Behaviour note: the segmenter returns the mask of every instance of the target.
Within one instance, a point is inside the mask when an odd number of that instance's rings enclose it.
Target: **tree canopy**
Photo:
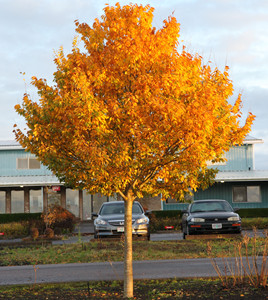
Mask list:
[[[16,138],[25,148],[33,153],[59,177],[71,186],[86,188],[91,192],[99,192],[106,194],[117,192],[124,196],[127,190],[131,189],[139,197],[143,192],[176,197],[181,192],[189,188],[196,189],[207,172],[206,165],[208,160],[216,160],[233,145],[241,143],[248,132],[254,118],[250,113],[243,127],[239,122],[241,115],[241,95],[232,107],[227,101],[233,93],[233,86],[228,74],[228,66],[223,72],[204,63],[202,57],[197,54],[191,54],[184,49],[178,53],[179,24],[173,15],[165,20],[162,28],[157,29],[152,26],[153,14],[154,9],[150,6],[128,5],[121,7],[118,3],[114,7],[106,6],[101,19],[96,19],[92,27],[85,23],[75,21],[76,30],[80,37],[74,39],[72,52],[66,56],[61,48],[56,55],[55,60],[57,70],[54,74],[55,86],[49,86],[45,79],[32,78],[32,84],[37,88],[40,98],[38,102],[32,101],[27,93],[24,96],[22,105],[16,105],[16,111],[25,118],[28,128],[27,133],[15,128]],[[79,47],[81,39],[84,44],[84,50]]]
[[[144,193],[154,195],[161,193],[165,197],[178,197],[189,190],[207,186],[215,171],[207,168],[207,161],[219,161],[224,153],[233,145],[242,143],[245,136],[250,130],[254,117],[250,112],[245,122],[241,126],[241,94],[237,98],[235,104],[231,105],[228,101],[233,94],[233,85],[228,73],[228,67],[221,71],[210,63],[205,64],[201,55],[188,53],[185,47],[178,51],[180,26],[175,17],[171,16],[163,22],[163,26],[158,29],[152,26],[154,8],[148,5],[144,6],[135,4],[122,6],[118,3],[114,6],[105,5],[103,17],[95,20],[92,26],[75,21],[78,37],[74,38],[72,51],[66,56],[61,48],[55,55],[56,72],[54,74],[54,85],[50,86],[45,79],[32,78],[32,85],[38,89],[39,101],[32,100],[28,94],[24,95],[22,104],[14,106],[18,114],[25,118],[27,126],[26,132],[16,127],[14,131],[17,139],[25,149],[33,153],[63,181],[74,188],[86,188],[89,192],[106,194],[119,193],[125,201],[127,208],[125,217],[126,249],[125,268],[129,279],[132,275],[131,263],[132,259],[131,244],[132,240],[131,215],[132,202],[137,197],[141,197]],[[127,284],[125,296],[133,297],[133,284],[130,279]]]

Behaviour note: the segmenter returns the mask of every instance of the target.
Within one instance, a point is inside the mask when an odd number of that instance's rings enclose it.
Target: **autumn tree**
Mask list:
[[[173,15],[163,21],[163,28],[157,29],[152,26],[154,8],[149,6],[129,5],[121,7],[118,3],[114,6],[105,6],[104,13],[100,19],[96,19],[92,26],[75,21],[78,36],[74,40],[71,53],[65,56],[61,48],[55,56],[56,71],[54,75],[55,85],[50,86],[45,79],[32,78],[32,84],[38,89],[39,101],[33,101],[28,94],[24,95],[22,105],[15,105],[16,112],[25,118],[27,126],[26,132],[15,127],[16,139],[28,150],[38,156],[40,161],[56,174],[58,178],[73,188],[86,189],[93,194],[99,192],[105,195],[120,194],[125,202],[125,270],[124,297],[133,297],[132,244],[132,203],[138,197],[142,197],[144,193],[152,195],[161,194],[165,197],[179,198],[185,192],[207,186],[213,174],[207,167],[207,160],[219,161],[223,153],[233,145],[241,143],[250,129],[254,117],[251,113],[241,126],[241,99],[240,95],[233,106],[227,102],[233,93],[233,86],[226,67],[223,72],[205,63],[200,55],[188,53],[185,48],[178,52],[179,36],[179,24]]]

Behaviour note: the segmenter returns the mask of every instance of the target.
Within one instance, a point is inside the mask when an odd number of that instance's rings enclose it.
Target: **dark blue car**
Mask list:
[[[199,234],[228,233],[232,233],[239,234],[241,231],[241,220],[240,216],[236,213],[232,207],[226,200],[209,199],[207,200],[198,200],[189,205],[188,210],[183,212],[182,221],[182,225],[183,239],[188,235]]]

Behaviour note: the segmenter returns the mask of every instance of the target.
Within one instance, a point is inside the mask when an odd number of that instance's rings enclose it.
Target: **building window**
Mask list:
[[[234,203],[245,202],[250,202],[252,203],[261,202],[261,199],[260,186],[237,186],[233,187],[233,201]]]
[[[91,218],[91,213],[92,209],[91,204],[91,194],[90,194],[85,190],[83,190],[83,220],[90,220]]]
[[[6,192],[4,191],[0,191],[0,213],[5,213],[6,211]]]
[[[77,217],[79,217],[79,191],[77,190],[70,189],[66,189],[66,206],[67,210],[74,214]]]
[[[61,190],[56,189],[52,188],[47,188],[48,204],[48,206],[55,205],[61,205]]]
[[[30,212],[33,213],[42,212],[43,210],[43,203],[42,190],[40,189],[38,190],[30,190]]]
[[[40,169],[41,166],[40,161],[39,161],[35,158],[17,158],[17,169]]]
[[[24,213],[24,191],[22,190],[19,191],[13,190],[11,192],[11,213]]]

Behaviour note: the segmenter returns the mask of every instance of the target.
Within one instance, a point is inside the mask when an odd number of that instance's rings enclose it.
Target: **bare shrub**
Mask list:
[[[44,233],[47,238],[53,238],[54,237],[54,233],[53,229],[49,228],[48,227],[45,231],[45,233]]]
[[[39,230],[38,229],[34,227],[35,228],[31,228],[30,230],[30,234],[31,236],[34,240],[38,238],[39,236]]]
[[[46,226],[46,228],[51,228],[58,233],[67,232],[72,232],[75,226],[76,221],[76,217],[70,212],[62,207],[58,205],[52,205],[48,207],[48,208],[42,215],[41,217]]]
[[[207,245],[207,250],[211,260],[212,264],[220,279],[224,287],[236,286],[242,284],[246,284],[248,281],[256,288],[260,286],[265,287],[267,286],[268,271],[267,266],[268,238],[267,230],[265,233],[265,237],[261,246],[260,246],[258,242],[256,229],[254,229],[254,235],[251,239],[246,233],[241,241],[234,243],[234,258],[222,258],[223,266],[223,270],[221,270],[217,261],[215,257],[211,257],[212,247],[209,241]],[[249,253],[249,248],[251,251],[251,256]]]

